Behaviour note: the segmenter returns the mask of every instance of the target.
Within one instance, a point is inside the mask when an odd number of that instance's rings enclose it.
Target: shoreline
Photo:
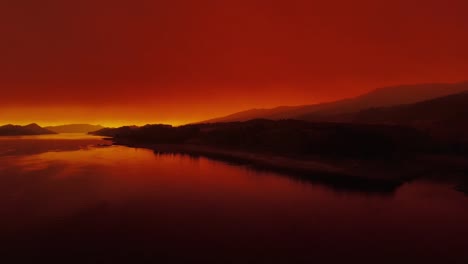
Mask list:
[[[127,147],[148,149],[160,154],[173,153],[206,157],[211,159],[243,165],[253,169],[264,170],[285,174],[300,179],[318,182],[331,185],[337,188],[355,190],[360,190],[380,192],[392,192],[410,179],[382,169],[376,170],[367,166],[367,164],[353,168],[352,164],[343,164],[327,162],[317,159],[296,159],[289,157],[275,155],[218,148],[204,145],[184,144],[158,144],[138,143],[112,139],[114,145],[126,146]]]

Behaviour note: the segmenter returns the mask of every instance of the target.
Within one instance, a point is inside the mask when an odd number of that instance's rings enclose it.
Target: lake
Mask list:
[[[159,154],[149,150],[115,146],[100,146],[109,143],[98,137],[75,134],[15,137],[0,137],[0,228],[1,258],[10,260],[2,263],[31,263],[46,259],[50,263],[341,263],[468,263],[468,196],[454,190],[454,184],[426,181],[416,181],[405,184],[392,192],[370,192],[336,187],[322,183],[273,172],[255,170],[248,167],[201,157],[176,154]]]

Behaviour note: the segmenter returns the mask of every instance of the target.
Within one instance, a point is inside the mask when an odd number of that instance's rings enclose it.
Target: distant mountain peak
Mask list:
[[[33,128],[43,128],[36,123],[32,123],[27,125],[24,127]]]

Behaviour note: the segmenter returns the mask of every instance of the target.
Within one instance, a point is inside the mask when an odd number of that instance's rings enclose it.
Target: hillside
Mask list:
[[[0,136],[7,136],[26,135],[37,135],[52,134],[56,134],[56,133],[47,129],[43,128],[38,125],[34,123],[25,126],[13,125],[9,124],[9,125],[0,126]]]
[[[104,128],[105,127],[99,125],[81,124],[67,124],[69,125],[52,126],[44,127],[47,129],[53,131],[57,133],[86,133],[99,130]]]
[[[336,157],[374,157],[391,155],[397,152],[407,152],[412,150],[419,149],[427,144],[427,136],[414,129],[396,126],[326,123],[317,123],[295,120],[281,120],[277,121],[258,119],[244,122],[218,123],[190,125],[175,127],[164,125],[149,125],[142,127],[124,127],[116,129],[104,129],[90,134],[113,137],[118,142],[125,142],[153,144],[191,144],[254,152],[274,153],[280,155],[299,157],[305,157],[313,155]]]
[[[408,85],[380,88],[363,95],[353,98],[345,99],[333,102],[310,105],[296,106],[285,106],[269,109],[253,109],[214,119],[204,121],[200,123],[232,122],[235,121],[246,121],[251,119],[262,118],[275,120],[284,119],[295,119],[313,121],[335,121],[328,118],[336,118],[337,115],[358,112],[365,109],[377,107],[383,107],[414,103],[461,92],[468,91],[468,82],[452,84],[430,84]]]
[[[374,108],[361,111],[348,118],[355,123],[385,124],[402,125],[414,127],[426,130],[439,137],[454,140],[460,140],[468,142],[468,91],[462,93],[446,96],[413,104],[402,105],[398,106]]]
[[[354,119],[355,122],[375,123],[380,123],[403,124],[408,125],[420,123],[431,123],[452,120],[459,124],[458,120],[468,117],[468,92],[462,92],[464,93],[455,94],[421,102],[413,104],[409,104],[390,107],[383,107],[367,109],[355,114]]]

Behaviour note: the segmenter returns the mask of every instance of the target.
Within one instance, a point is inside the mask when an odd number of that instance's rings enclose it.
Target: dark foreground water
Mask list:
[[[55,135],[51,136],[0,138],[0,257],[1,263],[468,263],[468,197],[454,190],[451,184],[420,181],[407,184],[390,193],[368,193],[334,188],[318,183],[269,172],[262,172],[201,157],[197,158],[184,155],[160,155],[148,150],[114,146],[108,147],[96,146],[105,142],[95,137],[75,135]]]

